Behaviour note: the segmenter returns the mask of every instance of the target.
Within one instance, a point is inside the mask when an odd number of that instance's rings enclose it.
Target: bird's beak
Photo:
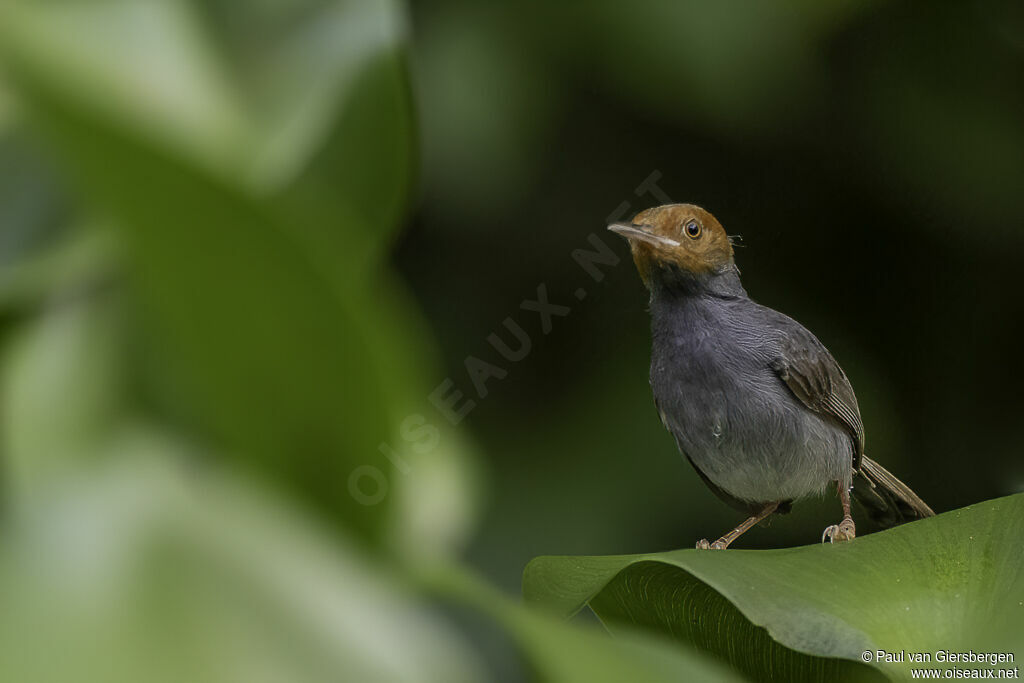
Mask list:
[[[631,241],[636,240],[646,242],[655,246],[666,247],[678,247],[680,242],[655,234],[648,226],[619,223],[615,223],[608,226],[609,230],[618,234]]]

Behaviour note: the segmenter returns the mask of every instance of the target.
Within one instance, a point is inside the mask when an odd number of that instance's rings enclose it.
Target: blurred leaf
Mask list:
[[[303,183],[319,184],[313,189],[322,201],[331,202],[338,195],[352,200],[362,219],[376,232],[393,230],[405,204],[411,167],[412,111],[405,71],[399,56],[405,37],[401,7],[392,0],[338,0],[317,3],[301,2],[268,6],[242,21],[245,30],[235,29],[233,59],[245,90],[261,114],[259,145],[252,172],[256,186],[275,190]],[[215,4],[222,32],[239,24],[237,8],[232,2]]]
[[[33,248],[27,254],[20,250],[15,261],[0,267],[0,310],[35,307],[49,297],[69,292],[78,287],[89,287],[90,281],[103,276],[111,266],[111,246],[108,232],[97,226],[81,226],[56,239],[55,243]],[[32,230],[33,238],[37,237],[40,231]]]
[[[181,469],[182,457],[196,458],[149,429],[128,429],[110,446],[105,465],[87,477],[66,479],[7,521],[0,557],[0,596],[5,612],[0,624],[0,679],[10,681],[155,682],[206,681],[250,683],[278,681],[457,682],[486,680],[475,658],[444,622],[425,608],[384,569],[369,565],[335,532],[330,539],[265,494],[208,472]]]
[[[434,567],[420,576],[432,590],[449,598],[463,602],[487,614],[506,629],[533,667],[540,680],[561,683],[619,683],[623,681],[643,681],[647,683],[690,681],[739,681],[739,677],[700,653],[657,636],[642,633],[626,628],[612,637],[590,626],[570,625],[540,611],[535,611],[512,601],[464,571],[451,568]]]
[[[10,128],[12,128],[19,117],[19,107],[5,80],[2,68],[2,64],[0,64],[0,135],[6,134]]]
[[[330,226],[345,237],[335,248],[366,250],[381,244],[395,228],[406,204],[412,169],[412,110],[400,48],[405,37],[400,7],[394,0],[353,0],[261,4],[240,20],[237,5],[194,3],[183,0],[91,0],[77,3],[6,3],[4,21],[10,24],[6,35],[19,59],[31,61],[36,75],[128,128],[230,180],[265,194],[288,193],[294,202],[314,201],[333,209],[339,197],[356,212],[365,229],[345,235],[354,225]]]
[[[204,4],[223,41],[255,121],[254,154],[246,174],[248,182],[261,193],[276,197],[284,205],[321,213],[353,215],[360,231],[334,219],[306,225],[314,257],[347,257],[351,267],[337,276],[353,281],[378,266],[407,206],[413,166],[413,112],[405,66],[401,56],[406,36],[401,6],[395,0],[302,0],[289,3],[267,3],[240,19],[234,3]]]
[[[7,57],[22,63],[11,65],[12,74],[27,67],[51,89],[63,91],[127,128],[180,152],[227,176],[238,170],[248,152],[251,137],[242,101],[228,84],[226,74],[215,53],[206,42],[194,13],[186,3],[176,0],[91,0],[84,2],[59,2],[39,3],[7,2],[0,6],[0,33],[7,44]]]
[[[108,297],[87,298],[80,295],[55,300],[41,315],[14,333],[3,359],[0,401],[4,407],[2,428],[4,463],[14,495],[24,496],[38,489],[50,480],[81,468],[82,462],[90,462],[98,443],[109,435],[124,406],[123,401],[124,367],[121,361],[124,351],[120,338],[120,311]]]
[[[296,0],[292,2],[258,3],[241,15],[233,2],[196,3],[208,16],[251,112],[255,128],[253,160],[245,175],[254,188],[299,206],[312,204],[332,212],[343,201],[342,211],[353,211],[365,229],[360,233],[345,232],[333,224],[321,225],[320,247],[360,255],[351,264],[369,268],[376,265],[406,208],[413,166],[413,111],[402,53],[406,37],[403,9],[396,0]]]
[[[409,194],[415,162],[411,100],[405,66],[395,51],[370,55],[361,72],[348,89],[344,101],[333,104],[330,126],[303,168],[282,189],[281,198],[289,203],[301,205],[311,203],[328,211],[337,210],[340,198],[345,198],[344,210],[354,211],[365,228],[362,232],[345,235],[344,241],[337,241],[333,247],[355,256],[353,263],[367,271],[380,264],[410,203]],[[338,231],[327,230],[327,240]]]
[[[376,352],[381,389],[387,395],[392,424],[398,426],[387,440],[387,448],[398,462],[391,481],[394,499],[389,533],[391,545],[398,550],[420,556],[435,556],[457,550],[469,536],[481,502],[477,498],[480,485],[472,438],[465,431],[454,426],[436,412],[428,397],[442,376],[432,331],[407,290],[396,278],[378,277],[365,285],[365,296],[378,302],[377,317],[378,331]],[[378,452],[380,465],[386,462],[382,453]]]
[[[57,242],[68,222],[69,202],[54,170],[38,151],[31,146],[21,131],[16,128],[4,131],[0,125],[0,238],[0,297],[4,297],[7,276],[11,269],[19,266],[21,261],[37,257]]]
[[[523,591],[529,602],[546,606],[567,617],[588,603],[613,632],[625,625],[657,630],[712,652],[756,680],[872,679],[860,657],[864,651],[934,652],[938,650],[1012,651],[1024,645],[1024,584],[1019,541],[1024,535],[1024,498],[1024,494],[986,502],[834,546],[821,545],[781,550],[716,552],[689,550],[630,556],[537,558],[526,568]],[[878,670],[892,677],[906,676],[910,664],[872,663]]]
[[[288,228],[301,220],[299,216],[283,218],[274,209],[162,150],[83,106],[69,92],[49,90],[50,82],[24,63],[18,81],[35,111],[35,122],[47,133],[90,198],[108,209],[157,329],[162,353],[192,392],[194,419],[224,439],[233,453],[255,457],[310,492],[323,505],[342,512],[346,520],[365,532],[380,522],[380,510],[357,503],[344,485],[352,468],[376,458],[377,445],[388,432],[387,411],[377,372],[374,315],[367,302],[355,302],[352,292],[333,286],[310,262]]]
[[[381,525],[389,506],[387,477],[362,482],[366,499],[385,501],[382,505],[360,503],[350,489],[349,475],[360,466],[391,469],[379,448],[416,392],[424,402],[430,385],[417,388],[403,371],[423,364],[414,339],[402,334],[411,328],[370,283],[355,285],[354,275],[367,268],[367,234],[380,241],[358,218],[360,201],[345,196],[359,187],[340,188],[330,206],[260,197],[237,171],[233,176],[198,160],[191,145],[178,145],[174,134],[190,135],[199,146],[231,116],[201,122],[202,111],[223,111],[206,99],[229,100],[231,94],[206,48],[196,48],[196,19],[182,4],[157,8],[146,2],[137,7],[118,1],[88,3],[98,14],[82,24],[88,30],[110,31],[102,19],[112,13],[112,25],[160,33],[149,44],[72,40],[65,33],[83,7],[65,15],[51,5],[39,13],[20,4],[0,14],[0,32],[11,37],[5,49],[19,94],[33,110],[33,120],[70,168],[85,196],[108,211],[140,288],[159,357],[184,388],[189,420],[222,438],[226,451],[257,459],[365,533]],[[176,74],[159,96],[175,98],[176,83],[195,101],[165,121],[144,119],[147,94],[139,72],[120,63],[144,46],[167,55],[145,57],[172,63],[179,57],[195,67]],[[325,88],[349,57],[363,63],[369,56],[331,47],[330,33],[316,38],[338,63],[312,76]],[[362,167],[381,150],[353,129],[342,135],[354,145],[346,151],[348,164]],[[404,178],[384,178],[396,171],[393,164],[371,178],[390,196],[404,192]],[[300,83],[316,58],[316,51],[295,58],[289,77]],[[388,45],[388,31],[378,28],[365,45]],[[372,23],[380,10],[360,0],[354,4]],[[399,134],[389,155],[408,154],[407,140]],[[464,521],[451,520],[435,533],[449,536]],[[428,454],[436,461],[451,457],[449,444]],[[98,102],[106,88],[122,96]]]

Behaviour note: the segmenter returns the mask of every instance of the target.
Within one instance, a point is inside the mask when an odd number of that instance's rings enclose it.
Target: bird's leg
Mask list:
[[[830,526],[825,529],[822,536],[822,544],[827,538],[832,544],[836,541],[847,541],[855,539],[855,525],[851,515],[850,504],[850,492],[848,488],[843,486],[841,482],[837,482],[840,500],[843,510],[843,518],[839,524]]]
[[[701,549],[724,549],[743,533],[770,515],[777,509],[779,502],[775,502],[768,504],[760,511],[747,519],[735,528],[721,537],[716,541],[710,544],[706,539],[702,539],[696,544],[696,548]]]

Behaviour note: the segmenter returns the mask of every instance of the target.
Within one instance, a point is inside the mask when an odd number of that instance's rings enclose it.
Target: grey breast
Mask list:
[[[773,319],[780,315],[747,299],[719,299],[708,297],[666,302],[652,302],[652,347],[651,385],[662,420],[674,436],[681,451],[716,486],[735,498],[750,502],[790,500],[821,492],[831,480],[849,482],[853,442],[846,430],[805,408],[776,374],[770,365],[780,352],[779,335],[785,333]]]

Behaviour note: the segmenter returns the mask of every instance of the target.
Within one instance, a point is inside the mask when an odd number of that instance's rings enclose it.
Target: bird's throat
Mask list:
[[[652,268],[648,275],[652,301],[657,297],[680,298],[708,296],[718,298],[744,298],[748,296],[742,285],[738,268],[733,264],[712,272],[695,274],[678,268],[669,264],[658,264]]]

